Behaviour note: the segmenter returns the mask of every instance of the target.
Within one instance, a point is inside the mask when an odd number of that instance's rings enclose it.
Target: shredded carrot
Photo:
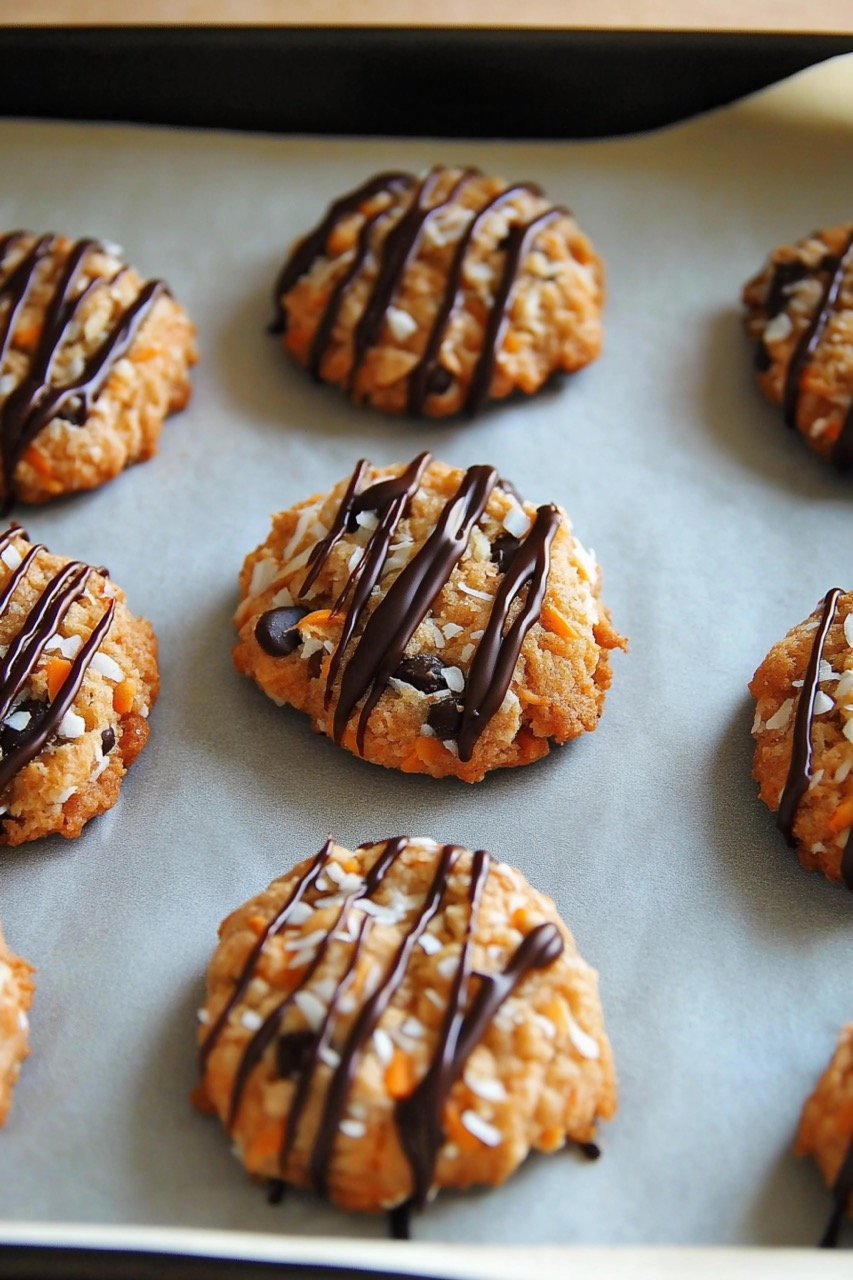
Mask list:
[[[833,835],[847,828],[853,827],[853,800],[846,800],[840,804],[829,820],[827,826],[829,833]]]
[[[146,347],[133,352],[133,357],[136,362],[147,362],[157,357],[159,353],[158,349],[154,347]]]
[[[547,745],[545,741],[527,730],[521,729],[516,737],[516,741],[522,761],[527,763],[540,758],[547,753]]]
[[[215,1108],[209,1096],[204,1082],[200,1082],[190,1093],[190,1100],[192,1105],[203,1115],[211,1115],[215,1114]]]
[[[266,926],[266,922],[265,918],[259,915],[252,915],[247,922],[247,928],[257,936],[260,936]]]
[[[245,1165],[251,1170],[258,1168],[265,1162],[278,1154],[282,1144],[284,1130],[282,1121],[270,1121],[261,1128],[255,1135],[245,1151]]]
[[[384,1080],[385,1086],[390,1096],[395,1099],[401,1099],[407,1097],[412,1093],[415,1083],[411,1060],[407,1055],[397,1048],[386,1070]]]
[[[14,341],[15,345],[27,351],[32,351],[36,346],[41,336],[43,329],[42,324],[36,323],[25,329],[19,327],[14,336]]]
[[[543,606],[540,617],[541,625],[547,630],[563,638],[572,638],[576,636],[576,631],[562,613],[554,606],[546,602]]]
[[[506,351],[510,353],[516,353],[521,350],[523,344],[521,336],[517,331],[510,329],[507,333],[503,344]]]
[[[296,624],[297,628],[301,631],[303,628],[314,627],[323,627],[329,622],[332,617],[332,611],[329,609],[320,609],[312,612],[300,619]]]
[[[126,679],[117,685],[114,690],[113,697],[113,704],[114,708],[119,715],[127,714],[132,708],[135,695],[135,682],[131,679]]]
[[[565,1136],[562,1130],[555,1127],[551,1127],[543,1130],[538,1145],[539,1149],[546,1153],[553,1153],[562,1147],[565,1142]]]
[[[415,752],[422,763],[429,768],[438,768],[443,770],[447,767],[452,755],[439,739],[433,737],[419,736],[415,744]]]
[[[67,678],[72,666],[70,661],[61,657],[53,657],[47,662],[46,673],[49,698],[53,701]]]
[[[37,450],[34,446],[30,446],[24,453],[22,460],[33,468],[41,476],[47,478],[51,476],[51,467],[44,455]]]
[[[559,1034],[564,1035],[568,1032],[569,1023],[567,1010],[564,1001],[555,997],[545,1005],[542,1012],[547,1019],[555,1025]]]

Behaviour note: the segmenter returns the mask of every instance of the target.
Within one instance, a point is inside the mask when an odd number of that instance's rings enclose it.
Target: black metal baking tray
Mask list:
[[[281,132],[435,136],[576,138],[628,133],[654,128],[728,102],[829,57],[853,50],[853,33],[845,36],[447,29],[317,28],[15,28],[0,29],[0,115],[115,121]]]

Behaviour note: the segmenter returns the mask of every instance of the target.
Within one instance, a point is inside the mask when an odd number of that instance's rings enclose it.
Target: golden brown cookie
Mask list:
[[[27,1013],[31,1005],[34,991],[31,966],[10,952],[0,929],[0,1128],[5,1123],[10,1108],[13,1089],[19,1077],[22,1063],[29,1053],[29,1023]]]
[[[14,526],[0,536],[0,844],[15,845],[52,833],[75,838],[88,820],[115,804],[122,779],[149,736],[148,715],[159,689],[155,637],[149,623],[130,614],[121,591],[110,579],[107,571],[51,554],[39,544],[31,544],[23,531]]]
[[[601,570],[575,537],[562,509],[520,502],[509,484],[487,465],[456,471],[421,454],[406,468],[376,469],[364,461],[328,495],[316,496],[275,517],[270,537],[246,559],[240,578],[241,603],[234,618],[240,634],[233,656],[237,670],[252,677],[273,700],[306,711],[316,729],[371,762],[409,772],[479,781],[489,770],[530,763],[558,745],[596,727],[611,679],[608,652],[624,645],[599,597]]]
[[[853,890],[853,841],[849,840],[853,819],[853,594],[832,589],[808,619],[791,630],[769,653],[748,686],[757,703],[752,733],[756,741],[753,775],[759,783],[761,798],[773,812],[778,811],[778,825],[806,869],[821,871],[831,880]]]
[[[294,247],[276,283],[274,331],[283,332],[284,348],[318,380],[341,387],[353,401],[389,412],[444,417],[462,411],[472,415],[487,403],[518,391],[533,394],[557,371],[575,372],[599,356],[602,341],[603,265],[569,211],[554,205],[533,184],[510,184],[475,170],[437,167],[421,178],[397,171],[376,175],[335,202],[320,223]]]
[[[757,384],[771,402],[782,407],[787,424],[801,433],[811,448],[834,463],[841,472],[853,469],[853,222],[810,235],[795,244],[775,249],[762,271],[745,286],[746,330],[756,345]]]
[[[190,396],[188,369],[196,360],[194,327],[161,280],[146,281],[124,263],[119,248],[91,240],[71,241],[61,236],[15,232],[0,236],[0,498],[6,511],[15,500],[38,504],[62,494],[94,488],[113,478],[130,464],[153,456],[166,415],[185,406]]]
[[[616,1082],[593,970],[581,959],[551,900],[530,887],[519,872],[485,854],[425,839],[397,838],[348,850],[331,841],[225,920],[211,965],[200,1030],[202,1081],[196,1102],[219,1115],[250,1174],[320,1191],[342,1208],[371,1212],[424,1202],[438,1188],[501,1183],[533,1149],[547,1152],[594,1138],[596,1121],[614,1115]]]
[[[815,1159],[828,1186],[832,1189],[836,1202],[836,1209],[823,1242],[826,1246],[835,1243],[843,1214],[853,1217],[853,1023],[843,1028],[838,1045],[827,1069],[804,1107],[797,1135],[796,1153],[801,1156],[810,1155]]]

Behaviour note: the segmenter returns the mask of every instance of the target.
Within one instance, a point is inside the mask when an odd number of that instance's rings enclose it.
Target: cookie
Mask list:
[[[189,368],[196,360],[194,327],[161,280],[146,281],[124,262],[118,247],[87,239],[73,242],[62,236],[15,232],[0,237],[0,496],[6,512],[14,502],[41,503],[63,494],[94,488],[110,480],[130,464],[153,456],[166,415],[185,406],[190,396]]]
[[[341,387],[353,402],[393,413],[444,417],[462,412],[473,415],[487,403],[517,392],[533,394],[557,371],[574,372],[598,357],[602,345],[603,264],[570,212],[552,204],[533,183],[510,184],[472,169],[435,167],[422,178],[396,171],[376,175],[335,202],[318,225],[293,248],[275,287],[276,318],[271,329],[283,333],[284,348],[317,380]]]
[[[805,1104],[797,1134],[796,1149],[799,1156],[810,1155],[815,1159],[828,1186],[832,1189],[836,1202],[836,1208],[822,1242],[826,1247],[836,1243],[843,1215],[853,1216],[853,1022],[843,1028],[838,1045],[828,1067],[812,1095]]]
[[[794,244],[776,248],[762,271],[743,290],[746,331],[756,345],[755,361],[758,385],[770,402],[782,407],[787,425],[802,434],[810,447],[845,472],[853,471],[853,222],[815,233]]]
[[[557,506],[524,504],[494,469],[482,465],[456,471],[421,454],[407,468],[375,468],[364,461],[328,495],[315,497],[275,517],[269,539],[246,559],[241,575],[234,664],[279,704],[289,704],[310,715],[314,728],[369,761],[408,772],[479,782],[489,770],[531,763],[558,745],[596,727],[611,678],[608,650],[625,646],[599,599],[600,571],[594,557],[574,537],[567,517]]]
[[[0,929],[0,1128],[8,1117],[13,1089],[19,1077],[22,1063],[29,1053],[29,1023],[27,1013],[32,1002],[34,987],[31,966],[10,952]]]
[[[17,845],[52,833],[77,837],[87,821],[116,803],[122,779],[149,737],[148,714],[158,692],[156,640],[149,624],[128,612],[122,591],[110,580],[107,570],[51,554],[40,544],[31,544],[22,530],[13,526],[0,537],[0,844]]]
[[[347,849],[331,842],[224,920],[209,972],[199,1035],[202,1079],[196,1102],[219,1115],[249,1173],[318,1191],[343,1209],[374,1212],[408,1203],[421,1208],[437,1188],[501,1183],[534,1150],[554,1152],[567,1142],[590,1143],[598,1120],[613,1117],[617,1088],[593,970],[581,959],[551,900],[531,888],[519,872],[481,852],[404,837]]]
[[[836,588],[827,593],[810,617],[794,628],[768,653],[749,686],[757,704],[752,733],[756,741],[753,775],[760,786],[761,799],[774,812],[778,811],[778,826],[806,869],[819,870],[831,880],[853,890],[853,841],[849,840],[853,819],[853,595]]]

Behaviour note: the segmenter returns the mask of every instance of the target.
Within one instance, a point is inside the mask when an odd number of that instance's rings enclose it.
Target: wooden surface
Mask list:
[[[853,33],[853,0],[725,0],[526,0],[522,6],[518,0],[149,0],[140,4],[125,0],[30,0],[22,5],[19,0],[0,0],[1,25],[145,25],[220,24],[300,26],[507,27],[561,29],[710,31],[845,34]]]

